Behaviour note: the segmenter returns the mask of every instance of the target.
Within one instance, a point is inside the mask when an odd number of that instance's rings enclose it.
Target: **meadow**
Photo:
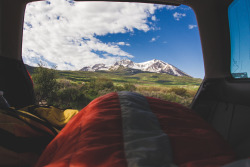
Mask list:
[[[109,79],[113,82],[115,86],[121,86],[125,84],[133,84],[136,88],[134,91],[142,94],[148,96],[179,103],[187,106],[191,104],[192,100],[196,93],[202,81],[201,79],[186,77],[175,76],[163,73],[155,73],[143,72],[134,70],[126,71],[101,71],[93,72],[77,71],[71,72],[73,71],[59,71],[60,78],[63,78],[71,82],[76,84],[80,84],[89,83],[92,79],[105,78]]]
[[[91,101],[96,98],[107,93],[117,91],[133,91],[148,96],[179,103],[186,106],[190,105],[202,81],[202,79],[188,77],[176,76],[171,75],[163,73],[157,73],[143,72],[138,70],[130,69],[122,69],[124,70],[112,71],[98,71],[94,72],[84,71],[68,71],[52,70],[55,74],[56,79],[56,83],[55,90],[47,92],[54,92],[54,94],[46,95],[51,97],[45,99],[50,104],[62,108],[75,108],[80,109],[85,106]],[[36,82],[36,78],[39,71],[37,68],[32,68],[28,67],[28,71],[31,73],[34,83],[35,90],[37,97],[41,96],[41,92],[39,95],[39,82]],[[42,98],[39,99],[41,102]]]

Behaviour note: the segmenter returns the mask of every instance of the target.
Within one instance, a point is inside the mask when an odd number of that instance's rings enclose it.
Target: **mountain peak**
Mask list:
[[[124,59],[120,61],[118,61],[111,66],[108,66],[104,64],[95,64],[94,66],[90,67],[84,67],[80,70],[83,71],[89,71],[108,70],[117,70],[123,68],[137,69],[138,70],[151,72],[158,73],[165,73],[176,76],[187,76],[192,77],[190,76],[179,69],[161,60],[154,59],[152,60],[140,63],[135,63],[132,61],[128,59]]]
[[[158,63],[169,64],[161,60],[156,59],[152,59],[154,60],[150,60],[142,63]]]
[[[135,65],[134,64],[134,62],[128,59],[124,59],[120,61],[117,61],[114,65],[114,66],[119,65],[121,65],[127,67]]]

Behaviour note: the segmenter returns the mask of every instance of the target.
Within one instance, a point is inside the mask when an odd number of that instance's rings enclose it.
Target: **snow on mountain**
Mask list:
[[[170,64],[167,63],[160,60],[156,60],[156,59],[140,63],[134,63],[133,61],[126,59],[125,59],[115,63],[115,64],[111,66],[107,66],[104,64],[97,64],[93,66],[84,67],[80,70],[83,71],[89,71],[108,70],[117,70],[121,67],[129,68],[134,69],[138,69],[138,70],[151,72],[158,73],[166,73],[171,75],[180,76],[190,76],[179,69]]]
[[[109,66],[108,68],[105,64],[96,64],[92,66],[87,66],[82,68],[80,71],[96,71],[105,70],[109,70]]]

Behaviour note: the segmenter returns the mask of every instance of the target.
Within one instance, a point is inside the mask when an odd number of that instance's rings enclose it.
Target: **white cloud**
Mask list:
[[[182,18],[186,16],[186,14],[185,13],[181,13],[175,12],[173,15],[174,19],[178,21]]]
[[[134,57],[120,48],[119,46],[130,46],[130,44],[125,42],[112,43],[105,43],[99,40],[97,36],[104,36],[108,34],[127,33],[132,33],[135,29],[146,32],[154,28],[149,23],[147,18],[152,18],[157,6],[152,4],[132,3],[123,3],[117,2],[113,3],[103,2],[76,2],[61,0],[52,0],[48,1],[36,2],[28,4],[26,8],[23,41],[23,56],[25,63],[35,66],[38,60],[43,60],[47,62],[48,66],[57,65],[58,69],[63,70],[78,70],[84,66],[99,63],[104,63],[111,64],[115,61],[124,58],[122,57],[130,58]],[[101,55],[97,54],[99,51],[104,53]]]
[[[180,10],[189,11],[187,10],[192,10],[192,8],[188,6],[183,6],[179,7]]]
[[[154,42],[161,36],[156,36],[158,37],[153,37],[150,41],[150,42]]]
[[[179,6],[166,5],[166,9],[169,10],[173,10],[177,8]]]
[[[130,44],[125,42],[118,42],[117,45],[125,46],[124,45],[126,46],[130,46]]]
[[[180,6],[166,5],[156,4],[158,5],[154,5],[157,6],[158,9],[160,9],[164,8],[168,10],[173,10],[178,8]]]
[[[156,21],[156,16],[155,15],[150,18],[154,21]]]
[[[156,41],[156,38],[152,38],[150,42],[152,42]]]
[[[192,29],[197,28],[197,25],[193,25],[191,24],[187,26],[189,27],[187,28]]]

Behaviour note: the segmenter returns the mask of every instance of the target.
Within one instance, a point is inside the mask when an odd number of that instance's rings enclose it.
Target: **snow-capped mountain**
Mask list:
[[[80,71],[96,71],[105,70],[109,70],[109,66],[108,68],[105,64],[96,64],[92,66],[87,66],[82,68]]]
[[[140,63],[134,63],[133,61],[126,59],[125,59],[115,63],[114,65],[110,66],[108,66],[104,64],[97,64],[93,66],[84,67],[80,70],[83,71],[90,71],[109,70],[117,70],[121,68],[121,67],[123,68],[138,69],[138,70],[151,72],[158,73],[167,73],[171,75],[180,76],[190,76],[179,69],[170,64],[167,63],[160,60],[156,60],[156,59],[153,60]]]

